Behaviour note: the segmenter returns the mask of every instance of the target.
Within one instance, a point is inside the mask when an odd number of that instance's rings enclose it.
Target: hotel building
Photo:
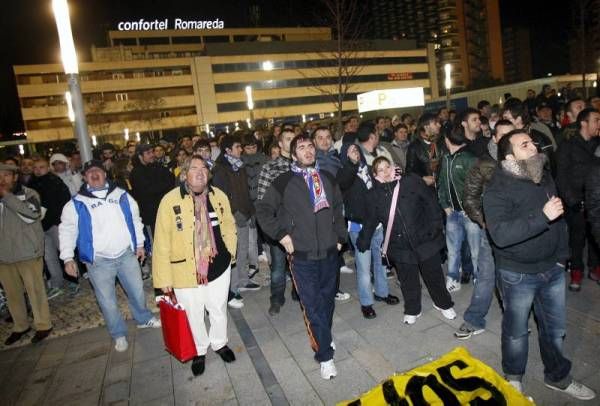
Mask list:
[[[91,61],[79,63],[80,78],[89,132],[104,141],[121,137],[126,127],[131,134],[154,132],[197,133],[201,131],[230,128],[253,117],[257,122],[323,118],[335,110],[331,97],[338,81],[335,46],[330,28],[274,28],[126,31],[109,31],[107,47],[92,46]],[[375,40],[361,42],[347,61],[353,72],[344,100],[343,111],[356,111],[356,94],[381,89],[423,87],[426,100],[440,96],[436,76],[435,54],[433,45],[418,48],[413,40]],[[68,118],[65,97],[67,82],[60,63],[49,64],[13,66],[28,142],[44,142],[73,139],[73,128]],[[247,107],[246,86],[251,86],[254,105],[252,113]]]

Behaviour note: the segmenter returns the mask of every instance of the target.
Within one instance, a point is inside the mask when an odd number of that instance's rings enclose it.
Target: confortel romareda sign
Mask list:
[[[122,21],[117,24],[118,31],[139,31],[162,30],[167,30],[171,29],[178,30],[216,29],[224,29],[224,22],[218,18],[211,20],[185,20],[180,18],[176,18],[171,21],[171,25],[168,18],[151,20],[148,21],[143,18],[135,21]]]

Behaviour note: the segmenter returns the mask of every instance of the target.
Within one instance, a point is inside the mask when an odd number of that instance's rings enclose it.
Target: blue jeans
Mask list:
[[[459,280],[460,275],[461,255],[461,248],[466,237],[471,253],[471,258],[473,266],[473,272],[476,272],[480,242],[482,231],[478,225],[470,220],[464,212],[460,211],[453,211],[447,216],[446,229],[446,241],[448,253],[448,276],[455,280]]]
[[[357,281],[357,285],[359,300],[362,306],[368,306],[372,305],[374,301],[371,280],[371,264],[373,270],[375,295],[385,298],[389,295],[389,289],[386,274],[386,269],[382,263],[382,258],[381,247],[384,238],[383,233],[383,228],[381,227],[374,232],[369,250],[362,252],[355,248],[355,260]],[[349,235],[354,247],[358,246],[357,245],[358,232],[350,232]]]
[[[154,316],[147,308],[139,264],[132,250],[128,250],[118,258],[110,258],[96,257],[94,264],[87,264],[88,274],[110,335],[114,338],[125,337],[127,333],[127,327],[118,307],[115,284],[117,277],[127,296],[129,307],[137,324],[145,324]]]
[[[291,273],[296,287],[308,332],[310,343],[318,362],[324,362],[333,359],[334,351],[331,346],[332,338],[331,330],[335,301],[337,272],[339,268],[338,252],[332,252],[325,259],[317,260],[302,260],[294,257],[291,266]]]
[[[560,387],[566,387],[570,382],[571,362],[564,357],[562,349],[566,331],[565,280],[565,268],[559,265],[555,266],[544,272],[533,274],[521,273],[498,269],[498,277],[505,309],[502,322],[502,365],[504,373],[509,380],[520,380],[525,372],[528,356],[528,323],[529,315],[532,305],[534,310],[539,329],[539,343],[541,356],[544,366],[545,382],[554,384]]]
[[[464,320],[475,328],[485,328],[486,323],[485,318],[489,310],[493,296],[495,287],[495,265],[491,247],[486,234],[483,230],[481,236],[481,243],[478,254],[478,263],[474,275],[474,287],[470,304],[464,314]]]
[[[271,304],[275,303],[283,306],[285,302],[286,275],[285,273],[287,260],[286,258],[286,254],[282,246],[276,243],[274,244],[269,243],[271,258],[271,264],[270,268],[271,278],[270,287],[271,291],[270,302]]]

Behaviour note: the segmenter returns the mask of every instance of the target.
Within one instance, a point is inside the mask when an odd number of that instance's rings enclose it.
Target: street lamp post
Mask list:
[[[254,121],[254,116],[253,111],[254,105],[252,91],[252,87],[250,86],[246,86],[245,89],[247,100],[247,106],[249,110],[251,123],[255,122]]]
[[[449,111],[450,109],[450,95],[452,82],[451,81],[451,74],[452,68],[451,64],[448,63],[444,65],[445,75],[445,79],[446,101],[446,107]]]
[[[66,0],[53,0],[52,5],[58,31],[62,61],[68,84],[74,116],[75,130],[83,163],[92,160],[92,152],[90,139],[88,135],[86,117],[85,117],[83,100],[79,82],[78,65],[71,28],[68,5]]]

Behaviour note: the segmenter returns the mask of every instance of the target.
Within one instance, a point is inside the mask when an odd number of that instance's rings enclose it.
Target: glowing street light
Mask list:
[[[450,93],[452,85],[451,76],[452,69],[452,65],[448,63],[444,65],[445,77],[446,100],[446,108],[450,110]]]
[[[247,106],[249,110],[251,123],[252,122],[254,121],[254,113],[253,115],[254,104],[252,91],[252,87],[248,85],[248,86],[245,87],[246,96],[247,100]]]
[[[92,135],[92,144],[95,148],[97,145],[97,139],[96,135]]]
[[[140,132],[136,132],[136,141],[138,142],[142,141],[141,140]]]
[[[68,5],[66,0],[52,0],[52,6],[55,17],[58,33],[63,66],[66,76],[71,97],[73,110],[75,131],[77,137],[82,160],[84,163],[92,159],[92,155],[90,139],[88,135],[86,119],[84,111],[84,106],[79,82],[77,58],[71,28]]]
[[[126,128],[124,130],[124,138],[126,142],[129,141],[129,130],[130,129]]]

